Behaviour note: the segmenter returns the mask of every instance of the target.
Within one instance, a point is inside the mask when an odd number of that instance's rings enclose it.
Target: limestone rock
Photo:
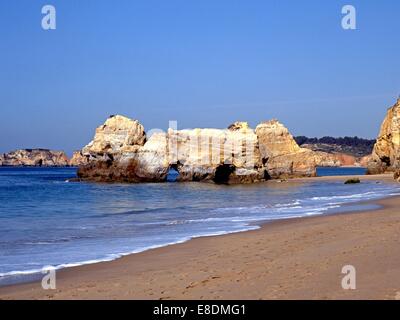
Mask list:
[[[226,183],[242,183],[259,181],[263,179],[263,172],[261,168],[260,156],[257,137],[252,129],[250,129],[246,123],[236,123],[235,126],[230,126],[229,129],[204,129],[182,130],[179,131],[169,130],[167,136],[169,145],[168,152],[169,163],[180,173],[178,180],[183,181],[211,181]]]
[[[319,151],[315,151],[314,154],[316,165],[316,166],[321,167],[338,167],[342,166],[342,163],[339,158],[336,154]]]
[[[89,163],[80,167],[77,175],[82,179],[100,181],[142,182],[147,181],[159,182],[166,181],[169,170],[173,168],[179,172],[177,181],[207,181],[219,183],[249,183],[261,181],[274,177],[310,176],[315,174],[315,159],[312,151],[300,148],[293,139],[288,130],[276,121],[260,125],[256,132],[245,122],[236,122],[226,129],[209,129],[175,130],[170,129],[165,133],[155,133],[146,141],[143,125],[138,122],[119,116],[115,116],[107,120],[105,124],[97,128],[94,140],[82,150],[82,155],[89,159]]]
[[[359,166],[362,167],[368,167],[368,165],[372,160],[372,155],[373,154],[369,155],[363,157],[359,159],[358,160]]]
[[[381,126],[380,132],[372,154],[372,159],[368,165],[368,173],[375,174],[383,173],[387,171],[394,171],[400,168],[400,99],[398,99],[395,105],[388,109],[387,114]]]
[[[257,126],[255,131],[258,138],[260,153],[262,164],[266,166],[269,176],[273,178],[288,178],[293,177],[316,176],[316,161],[314,152],[308,149],[300,148],[286,127],[277,120],[271,120],[260,124]]]
[[[250,130],[249,124],[247,122],[243,122],[237,121],[239,122],[235,122],[229,126],[228,125],[228,130],[233,131],[239,131],[243,133],[249,132],[253,130],[251,128]]]
[[[168,156],[167,150],[168,144],[167,135],[164,133],[154,133],[145,144],[144,146],[138,149],[137,154],[134,158],[136,159],[137,163],[137,168],[136,173],[139,178],[145,181],[165,181],[169,170]]]
[[[144,127],[136,120],[132,120],[126,117],[118,115],[113,115],[108,118],[104,124],[97,128],[94,139],[87,146],[83,148],[82,153],[86,157],[106,160],[109,158],[113,159],[114,156],[118,156],[123,153],[136,152],[139,146],[143,146],[146,140],[146,135],[144,131]]]
[[[46,149],[22,149],[3,154],[0,158],[0,165],[5,166],[43,166],[50,167],[57,166],[69,166],[69,160],[65,153],[61,151],[54,151]]]
[[[69,164],[71,166],[77,167],[85,165],[89,163],[88,157],[85,157],[82,153],[81,151],[75,151],[73,154],[72,158],[70,159]]]
[[[143,127],[139,122],[120,115],[112,115],[107,119],[105,123],[97,128],[95,134],[94,139],[86,146],[82,149],[81,154],[88,159],[88,163],[84,165],[79,166],[78,173],[78,178],[87,180],[111,182],[117,181],[128,182],[140,182],[143,180],[137,175],[138,167],[137,155],[139,148],[143,146],[146,141],[146,135]]]
[[[399,183],[400,181],[400,169],[399,169],[395,171],[394,175],[394,179],[398,181]]]
[[[262,123],[257,126],[255,131],[258,137],[259,141],[261,154],[263,158],[267,158],[289,154],[293,154],[301,151],[301,149],[296,142],[293,137],[289,132],[287,128],[277,120],[270,120]]]
[[[78,168],[78,175],[79,179],[84,180],[94,181],[101,182],[127,182],[131,183],[138,182],[142,182],[142,180],[137,176],[136,172],[137,166],[137,160],[133,157],[118,161],[99,159],[100,160],[91,161],[87,164]]]

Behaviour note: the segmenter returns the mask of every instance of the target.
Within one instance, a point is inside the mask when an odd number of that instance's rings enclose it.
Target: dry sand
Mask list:
[[[57,272],[57,290],[42,290],[40,282],[12,286],[0,288],[0,299],[400,299],[400,196],[375,202],[381,205],[381,209],[373,211],[295,219],[267,223],[259,230],[214,237],[197,238],[184,243],[138,253],[113,261],[65,269]],[[349,264],[356,268],[356,290],[344,290],[341,286],[343,266]],[[391,179],[388,175],[379,179]],[[360,177],[364,179],[374,179],[374,177]],[[330,179],[346,179],[342,177]]]

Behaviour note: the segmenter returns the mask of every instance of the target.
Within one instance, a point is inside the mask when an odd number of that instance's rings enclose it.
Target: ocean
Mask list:
[[[400,194],[400,184],[369,181],[354,185],[346,185],[341,181],[309,181],[295,184],[290,182],[227,186],[204,183],[176,183],[110,184],[66,182],[76,174],[75,168],[12,168],[0,167],[0,285],[32,280],[40,275],[44,265],[59,268],[112,260],[125,255],[171,244],[183,242],[195,237],[223,234],[256,229],[264,222],[275,220],[369,209],[374,209],[373,205],[363,204],[359,201],[383,198]],[[357,173],[353,168],[327,169],[319,169],[319,175],[329,175],[336,169],[336,175]]]
[[[360,175],[365,175],[367,171],[367,169],[362,167],[318,167],[317,170],[317,176],[341,176]]]

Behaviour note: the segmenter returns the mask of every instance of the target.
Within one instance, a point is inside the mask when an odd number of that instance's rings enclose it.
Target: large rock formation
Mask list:
[[[255,132],[246,122],[237,122],[225,129],[208,129],[174,130],[170,129],[166,132],[156,133],[147,139],[143,126],[136,120],[132,120],[122,116],[112,116],[101,126],[97,128],[95,136],[92,142],[82,149],[82,156],[89,160],[88,164],[80,167],[78,171],[78,177],[85,180],[137,182],[152,181],[157,182],[166,181],[169,170],[174,169],[179,172],[178,181],[213,181],[217,183],[248,183],[262,181],[271,178],[306,176],[314,176],[316,172],[314,155],[312,151],[300,148],[284,126],[275,120],[258,125]]]
[[[372,159],[369,163],[368,168],[368,173],[373,174],[379,174],[388,171],[395,171],[400,168],[400,99],[398,99],[395,105],[388,109],[387,114],[382,124],[378,138],[373,150]]]
[[[53,151],[46,149],[23,149],[14,151],[0,155],[0,166],[69,166],[69,160],[65,153],[61,151]]]
[[[108,119],[106,123],[98,128],[93,141],[83,148],[82,155],[91,160],[88,165],[80,167],[77,175],[83,179],[106,181],[123,181],[132,182],[155,181],[165,181],[170,167],[175,169],[179,172],[178,181],[192,181],[241,182],[252,182],[261,180],[263,173],[258,167],[259,163],[258,144],[257,137],[246,123],[236,123],[236,127],[224,130],[212,129],[175,130],[170,129],[167,133],[154,133],[145,144],[146,136],[142,126],[137,122],[121,116],[116,116]],[[131,125],[134,129],[130,129]]]

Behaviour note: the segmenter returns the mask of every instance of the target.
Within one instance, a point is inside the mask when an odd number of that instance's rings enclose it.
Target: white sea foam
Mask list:
[[[311,200],[325,200],[344,199],[357,199],[365,197],[377,195],[377,193],[375,192],[365,192],[367,193],[358,194],[342,195],[328,196],[316,197],[312,197]]]
[[[83,266],[85,265],[113,261],[124,256],[142,252],[163,247],[171,245],[180,244],[188,241],[192,239],[202,237],[217,236],[226,234],[237,233],[246,231],[255,230],[261,228],[258,226],[248,226],[241,229],[233,230],[222,230],[217,232],[201,233],[195,234],[191,236],[184,237],[175,241],[165,243],[161,244],[144,247],[130,251],[114,254],[110,254],[102,258],[69,263],[60,264],[52,267],[56,270],[60,270],[60,269]],[[26,276],[30,275],[41,274],[45,270],[48,265],[46,265],[41,268],[31,269],[19,271],[13,271],[2,273],[0,273],[0,284],[2,279],[17,276]]]

